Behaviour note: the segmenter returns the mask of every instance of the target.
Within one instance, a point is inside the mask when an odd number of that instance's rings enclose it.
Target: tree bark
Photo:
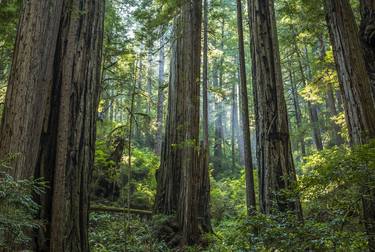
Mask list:
[[[248,96],[247,91],[246,69],[245,60],[244,40],[243,35],[243,26],[242,9],[242,5],[241,0],[237,0],[237,16],[238,38],[239,51],[240,73],[240,92],[241,100],[240,109],[241,119],[244,141],[244,156],[245,166],[246,188],[246,192],[247,212],[249,216],[254,214],[256,210],[256,202],[254,185],[253,170],[252,156],[251,149],[251,140],[249,118]]]
[[[238,95],[237,88],[238,90],[237,83],[233,81],[232,88],[232,99],[231,130],[231,134],[232,134],[231,138],[232,151],[232,170],[234,173],[236,165],[236,161],[237,159],[240,163],[243,155],[241,154],[243,147],[244,146],[240,144],[240,134],[238,108]],[[238,146],[238,149],[239,155],[236,155],[236,146]],[[236,76],[237,78],[237,73]]]
[[[256,116],[257,132],[257,138],[260,198],[260,207],[262,212],[268,214],[275,209],[282,211],[295,211],[296,215],[302,219],[302,211],[298,197],[291,199],[282,194],[282,190],[287,189],[293,190],[295,188],[296,176],[292,155],[284,90],[281,71],[279,50],[274,9],[274,2],[271,0],[248,0],[249,12],[249,19],[251,34],[252,63],[253,69],[254,100]]]
[[[219,175],[223,173],[223,166],[222,162],[223,156],[223,132],[222,109],[222,98],[215,98],[215,128],[214,133],[215,135],[214,142],[213,165],[213,175],[217,180],[219,177]],[[213,66],[212,72],[212,76],[213,80],[212,80],[214,88],[220,89],[219,74],[219,65],[217,60],[215,60]]]
[[[327,19],[327,23],[333,48],[339,78],[340,86],[343,98],[346,117],[349,130],[351,145],[363,144],[368,143],[369,140],[375,138],[375,103],[371,94],[370,79],[367,73],[366,64],[364,59],[358,34],[358,29],[356,25],[354,15],[348,0],[326,0],[325,4]],[[362,202],[363,204],[363,212],[366,230],[368,235],[369,247],[370,251],[375,251],[375,194],[373,189],[366,188],[362,188],[363,194]]]
[[[361,45],[363,49],[366,67],[370,80],[371,89],[372,91],[373,99],[375,99],[375,38],[374,34],[375,30],[375,0],[360,0],[361,20],[359,32],[360,39]]]
[[[209,207],[210,197],[210,189],[209,166],[209,138],[208,115],[208,0],[204,0],[204,7],[203,32],[204,36],[203,41],[203,83],[202,87],[203,101],[203,120],[202,124],[203,130],[203,142],[201,146],[200,159],[199,163],[200,165],[200,171],[201,183],[199,187],[198,195],[199,199],[199,204],[198,209],[201,226],[204,232],[211,232],[212,230],[210,218],[210,211]]]
[[[165,75],[164,70],[165,66],[165,62],[164,41],[163,36],[160,40],[160,44],[161,46],[159,54],[159,71],[158,88],[158,92],[157,113],[157,130],[156,145],[155,150],[156,154],[160,156],[161,155],[161,151],[163,134],[163,122],[164,100],[164,81]]]
[[[31,0],[24,3],[18,30],[15,50],[0,133],[0,159],[13,154],[17,156],[10,165],[14,168],[12,172],[15,177],[20,179],[29,177],[42,178],[49,183],[48,192],[39,199],[42,206],[40,213],[41,218],[46,219],[48,224],[46,229],[39,231],[34,250],[40,251],[88,251],[88,186],[90,171],[93,164],[95,140],[95,129],[99,88],[104,9],[104,1],[83,2],[78,0],[70,1],[45,1]]]
[[[169,99],[166,131],[161,160],[161,165],[157,175],[157,183],[158,181],[155,210],[157,213],[170,214],[176,213],[180,232],[182,237],[181,245],[193,244],[198,242],[201,234],[199,227],[199,188],[202,183],[202,177],[199,170],[199,124],[201,48],[202,1],[182,1],[180,9],[180,13],[175,20],[175,38],[172,55],[171,66],[171,76],[169,88]]]

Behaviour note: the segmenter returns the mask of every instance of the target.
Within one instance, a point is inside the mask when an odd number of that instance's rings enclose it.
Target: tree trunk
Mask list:
[[[248,96],[247,91],[246,68],[245,61],[244,40],[243,36],[242,5],[241,0],[237,0],[237,16],[238,38],[239,51],[240,73],[240,92],[241,100],[240,109],[241,119],[244,141],[244,158],[245,164],[246,186],[246,193],[247,211],[249,216],[254,214],[256,210],[256,202],[254,185],[253,170],[252,156],[251,149],[251,140],[249,118]]]
[[[302,219],[302,212],[299,199],[297,198],[290,199],[285,195],[281,193],[283,189],[295,189],[296,175],[292,155],[284,90],[281,71],[279,50],[274,9],[274,2],[271,0],[248,0],[249,12],[249,19],[251,34],[251,41],[254,91],[255,96],[254,101],[256,114],[258,158],[260,198],[260,205],[262,212],[269,214],[275,209],[282,211],[295,211],[296,215]]]
[[[0,133],[0,159],[13,154],[17,154],[17,158],[11,161],[12,173],[18,179],[33,177],[46,179],[49,186],[48,192],[39,199],[42,206],[40,217],[46,219],[48,224],[46,229],[39,231],[34,250],[39,251],[88,251],[88,186],[90,171],[93,164],[95,140],[95,129],[99,87],[104,9],[104,3],[98,0],[82,3],[78,0],[70,1],[43,1],[31,0],[24,3],[17,35],[15,50]]]
[[[148,52],[148,56],[147,81],[147,97],[148,95],[147,102],[147,108],[146,112],[149,116],[151,112],[152,100],[152,59],[152,52],[151,47]]]
[[[223,132],[222,109],[222,98],[221,97],[215,99],[215,129],[214,134],[215,132],[214,144],[213,167],[213,176],[217,179],[218,179],[220,174],[222,174],[223,170],[223,166],[222,162],[223,156]],[[212,75],[214,88],[219,89],[220,89],[219,78],[219,65],[215,59]]]
[[[367,143],[370,139],[375,138],[375,104],[371,93],[370,80],[367,72],[366,65],[358,36],[358,29],[356,25],[354,16],[348,0],[326,0],[325,5],[327,17],[327,22],[334,51],[334,54],[342,93],[344,102],[344,107],[350,135],[350,141],[352,145],[363,144]],[[366,229],[368,236],[370,251],[375,251],[375,209],[374,190],[367,188],[362,188],[363,192],[363,211]]]
[[[160,44],[161,46],[159,54],[159,71],[158,88],[158,92],[157,113],[157,130],[156,145],[155,150],[156,154],[160,156],[161,155],[161,151],[163,134],[163,121],[164,99],[164,81],[165,75],[164,70],[165,66],[165,62],[164,41],[163,36],[160,40]]]
[[[232,104],[231,125],[231,134],[232,134],[231,138],[232,156],[232,171],[235,171],[236,164],[236,160],[240,161],[243,154],[241,154],[243,147],[244,146],[240,144],[240,134],[238,108],[238,96],[237,91],[238,87],[236,82],[233,82],[232,87]],[[236,155],[236,146],[238,146],[238,149],[239,155]]]
[[[299,97],[296,83],[295,82],[295,77],[292,73],[291,64],[288,69],[289,73],[289,77],[291,85],[292,90],[293,106],[294,104],[295,113],[297,128],[299,129],[299,133],[300,137],[299,138],[299,142],[301,149],[301,153],[302,157],[306,156],[306,149],[304,139],[304,135],[302,131],[302,114],[300,106]]]
[[[375,99],[375,38],[374,34],[375,30],[375,0],[360,0],[361,20],[359,32],[360,40],[364,53],[365,62],[368,74],[370,79],[370,83],[372,91],[373,99]]]
[[[212,230],[210,219],[210,211],[209,207],[210,197],[210,189],[209,166],[209,138],[208,115],[208,0],[204,0],[204,17],[203,21],[204,27],[203,35],[204,33],[203,46],[203,83],[202,87],[203,101],[203,120],[202,124],[203,130],[203,143],[201,146],[200,161],[200,170],[201,182],[198,193],[199,200],[199,204],[198,209],[201,226],[204,232],[211,232]]]
[[[169,214],[177,213],[177,222],[182,236],[181,245],[197,243],[200,237],[199,222],[199,188],[203,179],[200,173],[198,161],[199,155],[199,114],[201,42],[202,1],[184,1],[179,15],[175,20],[175,33],[176,37],[174,41],[171,64],[171,76],[169,88],[169,100],[166,132],[161,159],[161,165],[157,175],[157,190],[155,212]]]

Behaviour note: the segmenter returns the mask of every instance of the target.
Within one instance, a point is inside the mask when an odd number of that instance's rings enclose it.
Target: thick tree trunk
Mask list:
[[[366,65],[358,36],[358,29],[356,25],[354,16],[348,0],[326,0],[325,5],[327,17],[327,24],[329,29],[331,40],[334,50],[334,54],[338,72],[339,80],[344,102],[344,107],[350,135],[350,141],[352,145],[365,144],[371,139],[375,138],[375,103],[371,94],[370,79],[367,73]],[[362,188],[363,192],[363,211],[366,229],[367,231],[370,251],[375,251],[375,195],[374,191],[368,188]]]
[[[100,1],[81,2],[77,0],[71,1],[42,1],[32,0],[24,3],[18,31],[15,51],[6,99],[6,104],[0,132],[0,159],[12,154],[18,155],[10,164],[15,169],[11,172],[18,178],[44,178],[49,184],[48,192],[39,199],[42,206],[40,215],[48,222],[46,230],[41,230],[36,242],[35,251],[88,251],[87,229],[88,225],[88,186],[90,171],[93,163],[95,140],[95,129],[99,87],[104,9],[104,3]]]
[[[249,118],[248,95],[247,91],[246,68],[245,59],[244,40],[243,36],[242,5],[241,0],[237,0],[237,16],[238,38],[239,51],[240,73],[240,93],[241,99],[240,110],[242,127],[244,139],[244,156],[245,166],[246,188],[246,195],[247,209],[248,215],[253,215],[256,210],[256,202],[254,185],[253,170],[253,163],[251,149],[251,140]]]
[[[199,111],[201,51],[201,39],[202,1],[183,1],[180,14],[175,20],[175,39],[173,47],[171,67],[171,76],[169,88],[169,100],[166,133],[161,160],[161,165],[157,175],[158,181],[155,212],[167,214],[177,213],[177,220],[182,237],[181,245],[197,243],[200,237],[199,222],[199,188],[203,179],[200,173],[198,161],[199,155]]]
[[[253,76],[253,81],[255,97],[257,135],[260,199],[260,203],[261,211],[268,214],[275,209],[282,211],[295,211],[297,216],[302,217],[302,213],[299,198],[290,199],[281,192],[285,189],[295,189],[296,175],[292,155],[285,98],[281,71],[279,50],[274,9],[274,2],[271,0],[248,0],[251,38]]]
[[[367,70],[369,75],[373,98],[375,99],[375,35],[374,37],[375,31],[375,0],[360,0],[361,18],[360,28],[359,30],[360,40],[364,53],[365,62]]]
[[[164,44],[163,46],[164,41],[163,36],[160,40],[160,44],[161,46],[159,54],[159,68],[158,87],[158,91],[157,112],[157,132],[155,150],[156,154],[160,156],[161,155],[161,151],[163,135],[163,123],[164,101],[164,81],[165,75],[164,71],[165,65],[165,59]]]

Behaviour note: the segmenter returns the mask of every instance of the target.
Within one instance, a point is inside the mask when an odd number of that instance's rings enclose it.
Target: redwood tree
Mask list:
[[[245,164],[246,186],[246,199],[247,205],[248,215],[252,215],[256,210],[256,204],[253,173],[253,168],[251,148],[251,141],[250,130],[249,115],[248,96],[247,89],[246,70],[245,59],[244,40],[243,36],[242,5],[241,0],[237,0],[237,16],[238,38],[239,51],[240,71],[240,102],[241,100],[240,109],[240,116],[242,125],[242,129],[244,140],[244,158]]]
[[[104,11],[104,2],[100,0],[91,1],[67,0],[56,1],[52,0],[32,0],[24,2],[18,30],[11,72],[5,102],[5,107],[0,130],[0,160],[15,154],[15,158],[10,160],[13,175],[19,179],[32,177],[45,179],[49,186],[46,194],[39,199],[42,206],[40,216],[47,221],[47,228],[39,231],[34,250],[39,251],[88,251],[87,229],[88,225],[88,186],[90,170],[93,164],[95,140],[95,130],[99,85]]]
[[[373,98],[371,94],[370,79],[367,73],[366,64],[363,57],[363,53],[358,35],[358,28],[355,22],[355,18],[348,0],[326,0],[325,5],[327,17],[327,23],[329,30],[339,77],[340,87],[344,102],[345,113],[350,135],[350,141],[352,145],[365,144],[371,139],[375,138],[375,106]],[[362,199],[365,224],[368,236],[370,251],[375,251],[375,190],[364,187],[362,190],[363,195]]]
[[[254,100],[256,115],[257,145],[260,197],[260,203],[261,211],[268,214],[272,212],[275,208],[281,211],[295,211],[298,216],[302,217],[301,209],[299,199],[290,199],[281,191],[285,189],[294,189],[296,181],[295,167],[293,162],[288,123],[287,113],[281,69],[274,8],[274,2],[271,0],[248,0],[249,14],[249,20],[251,32],[252,65],[253,69]]]
[[[375,29],[375,0],[360,0],[361,20],[359,32],[361,45],[364,51],[365,62],[368,74],[369,74],[370,82],[372,90],[373,97],[375,100],[375,39],[374,35]]]
[[[175,36],[173,44],[170,75],[168,111],[166,124],[165,139],[162,152],[160,169],[158,170],[157,179],[158,183],[155,206],[155,212],[166,214],[176,214],[179,231],[182,239],[180,243],[184,245],[198,242],[201,232],[199,228],[199,189],[203,178],[199,170],[199,123],[200,89],[201,43],[202,1],[182,1],[179,9],[180,13],[175,19]]]

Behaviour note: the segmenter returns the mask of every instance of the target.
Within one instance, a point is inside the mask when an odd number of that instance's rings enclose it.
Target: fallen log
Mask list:
[[[152,215],[152,211],[147,210],[135,209],[129,208],[131,209],[126,208],[114,207],[110,206],[94,205],[90,207],[90,211],[93,212],[108,212],[119,213],[123,213],[127,214],[128,213],[136,215],[146,216],[151,217]]]

